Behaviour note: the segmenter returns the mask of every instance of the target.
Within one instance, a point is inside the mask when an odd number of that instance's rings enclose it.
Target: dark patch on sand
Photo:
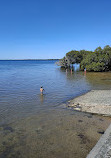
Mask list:
[[[5,147],[6,143],[4,140],[2,143]]]
[[[90,115],[86,117],[91,118],[92,118],[92,115]]]
[[[7,127],[3,127],[3,130],[11,132],[14,132],[13,128],[9,126],[5,126]]]
[[[99,119],[101,121],[105,121],[103,119]]]
[[[86,137],[85,135],[81,134],[77,135],[79,136],[81,140],[81,144],[85,144],[89,141]]]
[[[78,120],[78,122],[83,122],[83,120]]]
[[[6,124],[4,124],[0,126],[4,131],[13,132],[14,132],[14,129],[10,126]]]
[[[103,130],[98,130],[97,133],[102,134],[104,134],[105,131]]]

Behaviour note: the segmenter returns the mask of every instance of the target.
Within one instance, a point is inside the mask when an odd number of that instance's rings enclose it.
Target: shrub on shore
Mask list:
[[[107,71],[111,71],[111,47],[108,45],[107,45],[102,49],[101,47],[97,47],[93,53],[93,51],[79,50],[81,51],[73,50],[69,52],[65,54],[67,55],[62,59],[59,60],[58,65],[62,67],[67,68],[76,63],[79,63],[80,65],[80,69],[83,70],[86,68],[87,71],[93,71],[98,72]]]

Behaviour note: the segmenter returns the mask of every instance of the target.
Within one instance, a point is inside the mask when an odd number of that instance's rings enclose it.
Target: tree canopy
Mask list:
[[[108,45],[106,45],[103,49],[100,47],[98,47],[93,51],[79,50],[81,51],[73,50],[69,52],[65,54],[67,55],[62,59],[59,60],[58,65],[62,67],[67,68],[71,66],[71,64],[80,63],[80,69],[83,70],[86,68],[87,71],[97,71],[95,72],[104,71],[110,71],[111,69],[111,47]]]

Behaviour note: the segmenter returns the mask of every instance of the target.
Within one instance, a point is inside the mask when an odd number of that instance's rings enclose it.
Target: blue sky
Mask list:
[[[103,47],[106,45],[110,45],[111,41],[111,0],[66,0],[34,0],[2,0],[0,3],[0,59],[42,59],[57,58],[61,58],[69,51],[74,49],[81,50],[81,49],[92,50],[99,46]]]

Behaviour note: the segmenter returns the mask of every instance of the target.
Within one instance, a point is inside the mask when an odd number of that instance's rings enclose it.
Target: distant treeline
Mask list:
[[[35,60],[33,61],[37,60],[35,61],[41,61],[54,60],[60,60],[58,59],[0,59],[0,61],[22,61],[33,60],[31,61]]]
[[[58,65],[64,68],[70,68],[73,64],[78,63],[80,64],[80,69],[82,70],[86,69],[88,71],[94,71],[98,72],[107,71],[111,71],[111,47],[108,45],[106,45],[103,49],[100,47],[98,47],[94,50],[96,51],[79,50],[81,51],[73,50],[69,52],[65,54],[67,55],[58,61],[60,62],[57,62],[57,66]]]

